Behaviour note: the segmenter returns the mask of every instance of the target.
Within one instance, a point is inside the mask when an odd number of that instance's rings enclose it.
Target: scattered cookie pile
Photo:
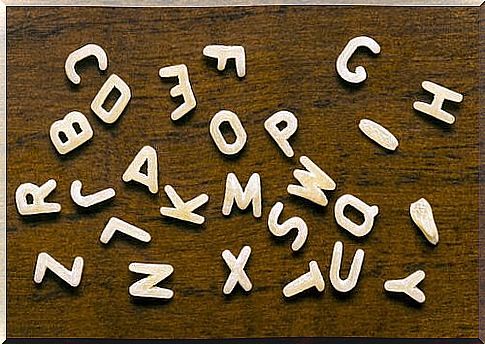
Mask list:
[[[288,193],[311,201],[321,206],[326,206],[328,201],[324,191],[334,190],[337,184],[316,164],[308,157],[302,155],[299,159],[305,170],[296,169],[293,174],[300,184],[287,186]],[[377,205],[369,205],[349,193],[337,199],[334,210],[335,218],[338,225],[357,237],[363,237],[371,231],[379,209]],[[92,101],[91,109],[104,123],[111,124],[116,122],[131,99],[131,88],[116,74],[111,74]],[[51,125],[50,138],[59,154],[67,154],[92,138],[93,131],[87,118],[81,112],[73,111]],[[237,115],[229,110],[220,110],[211,120],[209,128],[211,137],[220,152],[226,155],[235,155],[245,146],[247,134]],[[252,204],[253,217],[261,217],[261,182],[259,174],[253,173],[243,189],[235,173],[228,173],[222,210],[223,215],[230,215],[234,203],[242,210]],[[173,265],[134,262],[129,265],[129,271],[150,276],[136,282],[129,287],[130,296],[169,299],[174,295],[172,290],[155,286],[174,272]],[[40,186],[29,183],[22,184],[17,188],[15,197],[18,211],[22,216],[60,212],[61,204],[45,202],[46,197],[56,188],[56,181],[52,179]],[[151,193],[158,193],[158,169],[157,154],[154,148],[145,145],[137,154],[122,176],[124,182],[134,181],[146,186]],[[178,77],[178,84],[169,91],[172,97],[182,96],[185,101],[171,113],[171,120],[177,121],[196,107],[196,99],[191,87],[187,66],[182,64],[160,68],[159,73],[161,78]],[[344,293],[351,291],[356,285],[364,262],[365,250],[359,249],[355,252],[348,277],[344,279],[339,278],[344,246],[339,240],[334,245],[329,275],[332,286],[338,291]],[[203,224],[206,218],[193,212],[209,200],[209,195],[201,194],[188,201],[183,201],[171,185],[165,185],[164,190],[174,207],[160,207],[161,215],[197,224]],[[347,62],[358,48],[366,47],[376,54],[380,53],[380,45],[370,37],[361,36],[351,39],[337,58],[336,69],[339,76],[349,83],[361,83],[368,77],[364,67],[358,66],[354,72],[348,69]],[[75,257],[71,270],[67,269],[47,253],[42,252],[38,255],[34,275],[34,283],[41,283],[47,268],[74,288],[81,283],[84,261],[82,257]],[[294,152],[288,140],[296,132],[298,125],[297,117],[289,111],[278,111],[265,121],[264,127],[286,156],[293,157]],[[424,81],[421,86],[434,95],[433,103],[414,102],[413,107],[417,110],[449,124],[455,121],[454,116],[441,108],[444,101],[462,102],[462,95],[429,81]],[[293,217],[279,224],[279,219],[284,207],[283,203],[277,202],[270,211],[267,222],[269,231],[276,236],[284,236],[294,229],[298,232],[291,246],[292,251],[297,251],[306,243],[309,228],[301,217]],[[252,284],[244,269],[252,250],[249,246],[244,246],[236,258],[229,250],[222,251],[222,257],[231,271],[223,287],[223,294],[230,294],[238,283],[246,291],[252,290]],[[246,73],[245,49],[241,46],[208,45],[203,50],[203,55],[217,59],[217,70],[224,70],[228,59],[235,59],[237,76],[242,79]],[[76,63],[91,55],[97,59],[99,69],[105,71],[108,67],[108,58],[104,50],[96,44],[88,44],[70,54],[65,63],[65,71],[68,78],[73,84],[79,84],[82,80],[75,70]],[[422,198],[410,205],[410,216],[431,244],[438,245],[439,238],[431,207],[427,200]],[[321,293],[325,287],[325,282],[317,262],[311,260],[308,271],[283,287],[283,295],[288,298],[314,287]],[[148,232],[118,218],[111,217],[100,235],[100,241],[104,244],[108,243],[117,231],[144,242],[148,242],[152,239]],[[417,286],[425,277],[425,273],[419,270],[404,279],[386,281],[383,288],[390,292],[403,292],[421,304],[425,301],[425,295]],[[360,131],[387,150],[394,151],[398,146],[398,140],[389,130],[369,119],[362,119],[359,124]],[[78,206],[87,208],[116,196],[115,189],[108,188],[90,195],[82,195],[82,181],[76,180],[71,183],[71,198]],[[357,224],[344,215],[344,208],[351,206],[363,214],[364,222]],[[220,129],[223,122],[228,122],[234,133],[236,139],[231,143],[227,142]],[[103,106],[108,96],[115,87],[121,93],[109,112]],[[143,165],[147,166],[146,173],[142,171]]]

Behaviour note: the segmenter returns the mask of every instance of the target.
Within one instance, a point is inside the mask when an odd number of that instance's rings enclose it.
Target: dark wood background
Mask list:
[[[8,282],[7,335],[13,337],[202,338],[288,336],[477,337],[478,333],[478,8],[295,7],[183,8],[7,8],[8,39],[8,188],[7,192]],[[120,177],[141,146],[152,145],[158,152],[160,189],[171,183],[186,200],[205,191],[211,199],[199,212],[207,217],[204,226],[190,225],[161,217],[158,207],[171,204],[163,191],[153,196],[143,186],[123,183]],[[307,155],[337,182],[337,190],[329,194],[329,206],[320,207],[285,192],[301,155]],[[168,302],[134,300],[128,293],[128,286],[142,276],[128,272],[128,264],[133,261],[171,263],[176,271],[163,285],[173,289],[176,297]],[[371,235],[357,241],[336,225],[333,213],[335,199],[348,192],[381,209]],[[235,172],[244,183],[254,171],[261,174],[263,190],[263,218],[255,219],[250,211],[234,210],[228,218],[221,213],[226,173]],[[91,142],[62,158],[56,152],[48,136],[50,124],[75,109],[86,114],[95,132]],[[104,125],[89,109],[93,98],[109,74],[116,73],[130,85],[133,98],[116,125]],[[59,216],[23,218],[16,212],[14,190],[23,182],[43,183],[53,177],[59,185],[49,199],[63,204]],[[227,159],[217,150],[209,134],[209,120],[221,108],[237,112],[248,134],[248,142],[240,155]],[[377,57],[360,51],[350,65],[364,64],[369,76],[362,86],[347,86],[335,73],[335,60],[350,38],[366,34],[378,40],[383,51]],[[431,80],[464,94],[463,103],[446,107],[458,120],[450,127],[412,110],[414,100],[432,100],[421,88],[422,80]],[[367,252],[357,288],[349,296],[335,293],[327,277],[334,241],[344,241],[344,274],[357,247]],[[158,78],[159,67],[187,63],[198,108],[177,124],[169,119],[170,112],[179,104],[168,95],[175,82]],[[44,250],[69,267],[77,254],[85,258],[85,268],[81,285],[72,291],[50,273],[39,287],[33,283],[33,271],[37,254]],[[301,253],[289,250],[294,234],[280,240],[269,233],[266,223],[270,207],[277,201],[285,202],[284,218],[299,215],[309,224],[309,238]],[[238,287],[231,296],[224,296],[221,289],[229,272],[220,255],[225,248],[237,254],[246,243],[254,249],[246,270],[255,287],[247,294]],[[282,108],[296,113],[300,129],[291,141],[297,155],[292,160],[285,157],[265,131],[263,121]],[[73,88],[64,74],[64,62],[69,53],[90,41],[101,45],[109,56],[109,73],[99,73],[92,60],[80,65],[81,85]],[[204,46],[215,43],[244,45],[247,56],[247,76],[239,81],[232,64],[222,74],[201,54]],[[384,280],[403,277],[421,268],[428,274],[421,286],[427,297],[425,305],[417,306],[404,297],[389,295],[383,289]],[[424,196],[431,202],[440,232],[440,245],[431,247],[413,224],[409,215],[409,204]],[[324,293],[309,292],[287,301],[282,295],[282,286],[308,270],[308,261],[317,259],[326,280]],[[117,216],[150,232],[153,241],[146,245],[117,235],[107,247],[99,242],[100,233],[111,216]],[[91,211],[82,211],[70,200],[69,187],[74,178],[83,181],[86,193],[113,186],[118,193],[114,200]],[[364,117],[380,122],[401,140],[396,153],[387,153],[363,136],[356,124]]]

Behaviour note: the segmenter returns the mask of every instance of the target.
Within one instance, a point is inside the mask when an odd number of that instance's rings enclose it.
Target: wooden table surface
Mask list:
[[[7,196],[8,278],[8,337],[204,338],[287,336],[471,337],[478,335],[478,109],[478,8],[294,7],[226,8],[7,8],[8,185]],[[336,181],[337,189],[329,194],[329,206],[322,207],[285,192],[302,155],[308,156]],[[160,285],[173,289],[176,296],[168,302],[133,300],[127,288],[142,276],[129,272],[129,262],[171,263],[176,271]],[[381,209],[371,234],[358,241],[336,224],[333,212],[336,199],[347,192]],[[262,176],[263,217],[254,219],[251,210],[235,210],[226,218],[221,212],[227,173],[234,172],[244,184],[255,171]],[[86,114],[95,132],[91,142],[63,157],[56,152],[48,136],[50,125],[74,109]],[[133,96],[125,112],[113,126],[102,123],[90,109],[90,103],[108,76],[114,72],[129,84]],[[53,177],[59,185],[48,199],[63,204],[59,216],[26,218],[17,214],[14,192],[22,182],[41,184]],[[209,134],[209,119],[222,108],[238,114],[249,137],[240,155],[229,159],[219,152]],[[379,57],[360,50],[351,62],[351,68],[363,64],[369,77],[361,86],[351,86],[340,80],[335,70],[335,60],[349,39],[363,34],[373,37],[383,48]],[[177,124],[170,120],[170,112],[180,104],[168,95],[175,80],[161,80],[157,74],[160,67],[183,63],[187,65],[198,108]],[[415,100],[429,101],[433,98],[420,87],[423,80],[430,80],[464,94],[463,103],[444,107],[456,116],[456,124],[445,125],[413,110]],[[347,273],[351,258],[357,248],[365,249],[365,263],[356,289],[347,296],[333,290],[328,275],[333,244],[340,239],[345,246],[343,276]],[[211,199],[200,211],[207,221],[201,227],[161,217],[158,207],[171,205],[162,188],[167,184],[173,185],[185,200],[205,192]],[[160,193],[153,195],[142,185],[124,183],[120,176],[143,145],[155,147],[158,156]],[[75,255],[86,259],[81,285],[73,290],[49,272],[40,287],[32,282],[37,254],[44,250],[70,268]],[[307,222],[310,236],[301,252],[292,253],[290,246],[295,234],[276,239],[267,229],[267,218],[272,205],[279,200],[285,204],[283,219],[297,215]],[[264,122],[274,111],[291,110],[299,119],[299,129],[291,141],[296,157],[287,159],[262,127]],[[246,270],[254,286],[248,294],[237,287],[232,295],[224,296],[221,290],[229,271],[220,255],[227,248],[236,255],[245,244],[253,248]],[[109,72],[100,74],[92,59],[80,64],[81,85],[73,88],[63,71],[67,54],[87,43],[98,43],[109,56]],[[216,43],[245,46],[247,57],[247,76],[238,80],[232,63],[225,72],[217,72],[215,63],[202,55],[203,46]],[[384,280],[404,277],[420,268],[427,273],[421,286],[428,298],[423,306],[383,291]],[[287,301],[282,294],[282,286],[308,270],[308,261],[317,259],[327,284],[323,293],[308,292]],[[436,248],[429,244],[409,218],[409,204],[424,196],[432,205],[441,240]],[[80,210],[69,197],[70,183],[77,178],[83,182],[86,194],[107,187],[116,188],[116,199],[90,211]],[[99,235],[112,215],[149,231],[153,240],[146,245],[117,234],[109,245],[100,244]],[[380,122],[401,140],[397,152],[388,153],[365,137],[356,126],[362,117]]]

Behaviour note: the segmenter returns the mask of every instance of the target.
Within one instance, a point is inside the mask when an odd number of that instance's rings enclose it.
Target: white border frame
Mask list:
[[[7,6],[77,6],[81,7],[92,6],[115,7],[220,7],[243,6],[293,5],[340,5],[345,6],[356,5],[379,6],[480,6],[485,0],[86,0],[79,4],[80,0],[0,0]]]
[[[74,0],[0,0],[0,208],[0,329],[0,344],[6,341],[6,298],[7,278],[6,267],[7,263],[6,224],[6,130],[7,123],[6,118],[7,113],[6,104],[6,76],[6,6],[72,6],[87,7],[91,6],[114,7],[213,7],[246,6],[289,5],[340,5],[344,6],[355,5],[382,6],[481,6],[484,0],[332,0],[229,0],[86,0],[81,4]]]
[[[7,283],[6,279],[7,275],[6,270],[7,260],[6,256],[7,252],[6,237],[6,148],[6,73],[6,5],[0,1],[0,208],[0,284],[0,344],[6,340],[6,293]]]

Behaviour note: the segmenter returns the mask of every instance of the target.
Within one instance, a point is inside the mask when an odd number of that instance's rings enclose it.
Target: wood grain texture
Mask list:
[[[478,107],[478,8],[259,7],[189,9],[163,8],[8,8],[7,12],[8,187],[7,194],[8,278],[8,337],[200,338],[290,336],[469,337],[478,336]],[[163,192],[153,195],[139,185],[123,183],[120,176],[143,145],[152,145],[158,152],[160,188],[169,183],[187,200],[205,191],[211,199],[201,210],[207,222],[201,227],[162,218],[158,207],[171,204]],[[331,193],[328,207],[320,207],[285,192],[301,155],[307,155],[337,182],[337,190]],[[162,285],[173,289],[176,295],[171,302],[141,301],[130,298],[127,287],[141,277],[128,271],[129,262],[171,263],[176,272]],[[233,171],[244,183],[254,171],[261,174],[263,189],[263,217],[255,220],[250,211],[234,211],[226,218],[221,213],[226,174]],[[336,225],[333,214],[335,199],[348,192],[381,209],[372,234],[358,241]],[[95,132],[90,143],[62,158],[57,154],[48,137],[50,124],[74,109],[86,114]],[[50,198],[64,207],[58,216],[28,219],[16,213],[14,191],[23,182],[43,183],[53,177],[59,185]],[[105,125],[89,109],[93,98],[109,74],[116,73],[131,86],[133,98],[117,124]],[[209,134],[209,120],[221,108],[237,113],[248,133],[248,142],[238,157],[226,158],[217,150]],[[383,52],[377,57],[359,51],[350,65],[364,64],[370,77],[360,87],[348,86],[335,73],[335,59],[350,38],[365,34],[379,41]],[[464,94],[463,104],[446,106],[458,119],[453,126],[444,125],[412,110],[414,100],[432,100],[421,88],[422,80],[431,80]],[[357,247],[366,250],[364,267],[357,288],[347,297],[334,291],[327,276],[334,241],[344,241],[344,274]],[[174,81],[158,78],[159,67],[186,63],[198,104],[197,109],[178,124],[170,121],[170,112],[179,104],[168,96]],[[41,286],[35,286],[32,278],[36,255],[44,250],[68,266],[77,254],[86,258],[82,284],[72,291],[50,273]],[[290,252],[292,237],[274,238],[265,223],[271,206],[279,200],[285,203],[283,218],[299,215],[309,224],[309,238],[301,253]],[[228,298],[221,293],[228,271],[220,255],[225,248],[236,254],[247,243],[253,250],[246,270],[255,288],[248,294],[239,289]],[[282,108],[296,113],[300,128],[291,142],[297,156],[286,158],[264,130],[264,119]],[[70,52],[91,41],[104,47],[109,57],[108,73],[99,73],[92,60],[80,65],[81,86],[71,87],[64,73],[64,61]],[[203,46],[216,43],[244,45],[247,55],[247,76],[239,81],[233,65],[221,74],[202,53]],[[428,296],[425,305],[417,307],[406,299],[383,292],[384,280],[403,277],[421,268],[428,274],[421,286]],[[281,287],[307,270],[310,259],[318,260],[327,284],[324,294],[309,292],[292,300],[284,300]],[[430,246],[409,217],[409,204],[424,196],[432,204],[441,239],[437,247]],[[153,242],[143,244],[118,236],[106,247],[99,242],[100,233],[111,216],[117,216],[150,232]],[[81,179],[87,193],[114,186],[118,194],[113,201],[87,212],[75,207],[68,193],[71,181]],[[386,153],[358,131],[358,120],[367,117],[385,126],[401,141],[396,153]]]
[[[485,101],[481,95],[479,101],[480,110],[479,115],[479,130],[480,164],[479,209],[479,265],[480,270],[479,277],[480,283],[479,295],[484,295],[485,291],[485,253],[483,244],[485,243],[485,227],[483,219],[485,214],[483,210],[485,207],[485,180],[483,177],[485,156],[485,138],[482,131],[485,124]],[[485,18],[485,6],[481,6],[480,9],[479,32],[479,85],[479,90],[480,94],[484,94],[485,90],[485,23],[483,19]],[[485,300],[483,297],[479,297],[479,338],[485,342]]]

